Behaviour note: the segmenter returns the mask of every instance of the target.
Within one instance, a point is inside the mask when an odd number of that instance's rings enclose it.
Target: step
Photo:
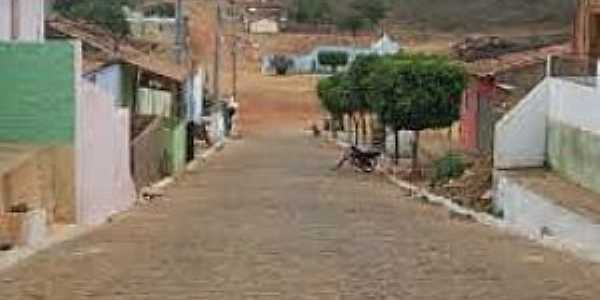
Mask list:
[[[510,226],[530,236],[542,239],[549,238],[557,240],[569,247],[588,257],[600,258],[600,195],[562,178],[555,172],[543,169],[529,169],[516,171],[496,171],[495,176],[495,195],[494,204],[496,209],[500,210],[506,223]]]

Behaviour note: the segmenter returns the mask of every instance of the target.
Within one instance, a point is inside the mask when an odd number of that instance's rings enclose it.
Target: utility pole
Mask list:
[[[238,42],[238,38],[235,34],[233,37],[231,53],[232,57],[232,65],[233,69],[232,80],[232,94],[233,100],[237,102],[238,101],[237,96],[237,54]]]
[[[215,50],[214,54],[213,77],[213,91],[218,102],[220,99],[220,60],[221,44],[222,28],[221,9],[219,1],[216,1],[216,13],[217,23],[215,35]]]
[[[176,64],[182,64],[183,62],[184,42],[185,44],[184,37],[184,33],[183,10],[183,5],[182,0],[176,0],[176,5],[175,9],[176,19],[175,55]]]
[[[215,104],[219,114],[221,115],[221,120],[223,116],[224,118],[225,108],[221,100],[220,83],[221,54],[221,43],[223,28],[223,22],[222,18],[221,5],[219,0],[216,0],[216,13],[217,23],[215,35],[215,48],[214,59],[213,90],[216,103]],[[219,134],[219,139],[225,138],[220,132]],[[219,128],[223,125],[221,124],[217,127]]]

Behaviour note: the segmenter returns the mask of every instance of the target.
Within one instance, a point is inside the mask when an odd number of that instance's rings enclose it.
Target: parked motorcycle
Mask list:
[[[362,150],[356,146],[352,146],[345,150],[342,157],[338,163],[334,170],[340,169],[345,163],[349,161],[354,168],[365,173],[371,173],[376,170],[379,159],[381,152],[377,151],[366,150]]]

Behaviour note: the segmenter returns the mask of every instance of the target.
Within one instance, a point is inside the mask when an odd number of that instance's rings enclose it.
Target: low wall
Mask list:
[[[578,84],[570,81],[556,79],[552,87],[552,93],[553,97],[548,118],[548,131],[547,155],[550,166],[564,177],[580,185],[596,192],[600,192],[600,142],[600,110],[598,106],[598,91],[594,88]]]
[[[169,149],[170,141],[170,133],[163,119],[158,116],[140,135],[135,138],[132,144],[133,174],[133,178],[138,191],[142,188],[150,185],[171,174],[170,165]]]
[[[187,144],[187,129],[186,122],[180,121],[174,121],[170,125],[170,145],[169,154],[172,170],[171,168],[172,173],[176,175],[181,172],[185,169],[186,162]]]
[[[556,120],[549,120],[548,133],[548,157],[551,167],[566,178],[600,194],[600,192],[600,157],[600,133],[575,127]]]
[[[21,149],[25,153],[14,157],[14,161],[11,166],[0,171],[0,212],[7,212],[10,208],[24,203],[30,209],[44,210],[50,223],[72,223],[75,219],[74,210],[73,149],[69,147],[51,147],[31,149],[27,151],[20,146],[1,145],[3,156],[13,147],[14,151]]]
[[[553,79],[547,78],[532,90],[528,96],[524,99],[512,110],[508,113],[496,124],[494,142],[494,165],[496,169],[511,169],[518,168],[539,167],[544,165],[546,157],[546,121],[549,109],[550,88],[553,83]]]
[[[600,258],[600,225],[594,220],[555,204],[553,200],[539,193],[534,192],[502,172],[498,172],[495,176],[497,183],[495,196],[495,205],[497,209],[502,211],[504,220],[510,227],[519,232],[528,236],[539,238],[546,234],[553,239],[557,239],[565,245],[582,254],[589,255]]]

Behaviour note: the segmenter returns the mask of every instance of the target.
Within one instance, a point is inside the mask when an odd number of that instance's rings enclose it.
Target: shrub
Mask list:
[[[338,67],[341,66],[347,65],[349,60],[349,53],[342,51],[322,51],[318,53],[318,60],[321,65],[330,66],[333,70],[333,72],[336,72]]]
[[[454,153],[449,153],[441,158],[437,160],[433,163],[433,170],[432,183],[436,184],[441,183],[447,182],[452,179],[457,178],[463,175],[465,171],[467,166],[462,156],[458,154]]]
[[[288,57],[284,55],[276,55],[272,58],[271,63],[275,69],[277,75],[285,75],[292,66],[293,68],[293,60]]]
[[[136,3],[132,0],[113,0],[91,1],[63,0],[57,0],[53,8],[59,13],[66,17],[75,19],[84,20],[88,22],[96,24],[114,33],[115,35],[123,37],[129,34],[129,25],[125,17],[124,7],[131,7]]]

